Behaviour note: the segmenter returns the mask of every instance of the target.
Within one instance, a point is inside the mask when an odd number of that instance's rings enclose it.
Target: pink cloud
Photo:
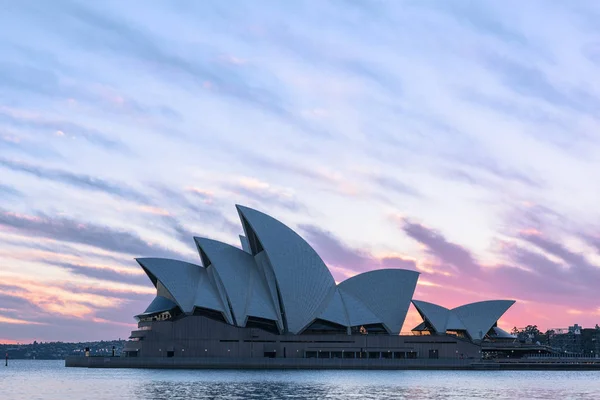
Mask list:
[[[393,267],[419,270],[421,274],[414,298],[454,307],[467,303],[491,299],[513,299],[518,301],[506,314],[500,324],[506,328],[536,324],[543,328],[563,327],[576,323],[593,326],[598,322],[598,303],[593,301],[597,296],[597,284],[600,280],[600,266],[594,265],[583,255],[569,249],[558,239],[553,239],[543,232],[542,224],[538,223],[536,229],[517,229],[512,241],[503,241],[498,253],[494,254],[495,262],[484,264],[467,248],[446,238],[441,232],[406,218],[394,218],[395,222],[400,229],[419,244],[422,251],[416,258],[405,255],[399,257],[377,256],[362,248],[358,249],[350,248],[329,232],[313,226],[302,226],[305,235],[330,267],[337,281],[342,281],[351,275],[377,268]],[[410,329],[421,320],[412,310],[403,329]]]
[[[46,324],[38,322],[25,320],[23,319],[13,318],[1,315],[0,316],[0,323],[14,324],[25,325],[46,325]]]
[[[139,208],[138,209],[143,212],[155,215],[164,216],[169,216],[170,214],[168,210],[158,207],[154,206],[142,205],[137,207]]]

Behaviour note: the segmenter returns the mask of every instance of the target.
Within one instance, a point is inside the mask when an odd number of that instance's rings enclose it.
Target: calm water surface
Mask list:
[[[241,371],[97,369],[64,368],[64,361],[37,361],[11,360],[8,367],[0,366],[0,399],[20,400],[135,399],[145,400],[188,399],[416,399],[600,399],[600,371],[565,372],[561,371],[538,372],[486,371],[479,372],[465,371]]]

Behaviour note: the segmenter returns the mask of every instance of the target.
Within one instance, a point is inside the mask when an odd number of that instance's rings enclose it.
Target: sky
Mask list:
[[[144,310],[156,291],[133,257],[167,257],[200,263],[192,237],[203,236],[237,245],[241,228],[234,204],[242,204],[266,212],[294,229],[318,251],[338,283],[361,272],[382,268],[404,268],[421,272],[414,298],[452,307],[488,299],[513,299],[517,301],[499,322],[506,329],[534,324],[543,329],[600,323],[600,211],[598,205],[600,185],[600,3],[596,1],[385,1],[253,1],[103,2],[26,0],[0,3],[0,342],[73,341],[126,338],[135,326],[133,316]],[[408,331],[421,321],[412,306],[402,331]]]

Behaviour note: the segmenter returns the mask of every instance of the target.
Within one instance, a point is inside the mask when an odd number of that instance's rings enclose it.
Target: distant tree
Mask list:
[[[519,329],[515,326],[511,331],[512,334],[514,335],[518,335],[520,333]]]
[[[535,336],[540,335],[540,332],[537,326],[538,325],[527,325],[524,329],[524,333],[526,333],[526,334]]]

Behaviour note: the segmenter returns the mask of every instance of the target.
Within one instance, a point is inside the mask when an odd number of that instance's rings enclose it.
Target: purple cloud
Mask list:
[[[172,258],[177,258],[183,255],[158,245],[154,245],[142,239],[136,234],[125,230],[121,230],[58,216],[50,216],[40,213],[32,216],[13,213],[6,210],[0,209],[0,226],[14,230],[31,237],[43,237],[67,242],[84,244],[110,251],[136,256],[150,254]]]
[[[445,263],[450,265],[459,270],[464,271],[476,271],[481,268],[470,252],[462,246],[447,241],[445,237],[438,232],[422,225],[405,219],[402,226],[403,231],[410,237],[427,247],[427,252]]]
[[[333,273],[338,281],[342,281],[349,277],[348,274],[355,274],[379,268],[399,268],[416,270],[416,264],[414,260],[397,256],[388,256],[381,258],[376,257],[368,251],[350,247],[345,244],[338,238],[330,232],[323,230],[317,226],[304,224],[298,227],[306,239],[322,258],[326,264],[343,269],[345,273],[343,275],[334,269]]]

